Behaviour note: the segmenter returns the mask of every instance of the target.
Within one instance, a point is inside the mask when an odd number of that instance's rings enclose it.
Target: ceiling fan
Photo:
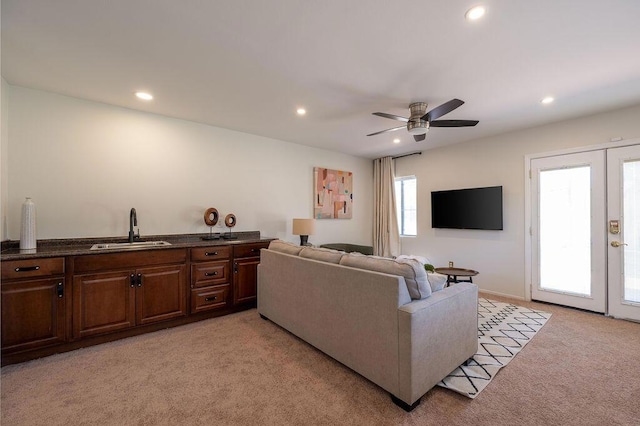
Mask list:
[[[371,136],[402,129],[406,127],[409,133],[413,134],[415,141],[418,142],[424,140],[430,127],[470,127],[478,124],[478,120],[436,120],[440,117],[454,110],[464,104],[463,100],[453,99],[427,112],[427,103],[421,102],[410,103],[409,107],[411,115],[407,118],[391,114],[376,112],[371,114],[408,123],[405,125],[385,130],[366,135]]]

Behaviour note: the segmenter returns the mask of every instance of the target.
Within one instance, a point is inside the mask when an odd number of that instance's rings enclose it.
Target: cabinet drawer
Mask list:
[[[199,287],[210,286],[216,284],[222,284],[229,281],[229,276],[230,266],[229,261],[219,261],[217,262],[209,262],[194,264],[191,265],[192,287]]]
[[[253,257],[260,256],[260,249],[269,247],[269,242],[260,242],[258,243],[239,244],[233,247],[233,253],[235,258],[242,257]]]
[[[191,313],[199,312],[227,307],[229,305],[230,285],[221,285],[219,286],[214,286],[197,289],[191,291]]]
[[[200,248],[195,248],[191,249],[191,261],[208,261],[220,259],[226,259],[230,257],[231,251],[229,246],[214,246],[210,247]]]
[[[2,262],[2,271],[1,276],[3,280],[10,279],[59,275],[64,274],[64,258],[60,257],[61,258],[48,258],[21,260],[10,261]]]
[[[136,250],[132,252],[102,253],[104,252],[87,255],[76,256],[72,257],[74,264],[74,273],[80,273],[98,271],[108,271],[130,269],[134,269],[143,266],[166,265],[176,263],[186,263],[187,249],[177,248],[172,248],[166,249],[162,249]]]

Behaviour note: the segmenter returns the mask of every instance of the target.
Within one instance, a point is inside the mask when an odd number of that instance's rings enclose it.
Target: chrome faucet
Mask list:
[[[131,208],[130,213],[130,228],[128,236],[128,242],[131,243],[135,240],[133,239],[139,239],[140,237],[139,228],[137,235],[134,232],[133,228],[134,226],[138,226],[137,221],[137,214],[135,208]]]

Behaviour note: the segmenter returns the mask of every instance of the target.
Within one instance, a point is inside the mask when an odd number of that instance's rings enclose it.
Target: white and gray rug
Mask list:
[[[492,301],[484,298],[479,298],[478,309],[478,336],[479,342],[478,351],[466,365],[461,365],[438,384],[438,385],[455,391],[470,398],[475,398],[481,390],[485,388],[501,368],[508,364],[515,355],[527,344],[544,325],[552,315],[549,313],[506,303]]]

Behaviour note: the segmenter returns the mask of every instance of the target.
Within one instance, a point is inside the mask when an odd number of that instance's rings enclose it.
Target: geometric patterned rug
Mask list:
[[[475,398],[481,390],[485,388],[501,368],[508,364],[515,355],[528,343],[550,318],[552,314],[542,311],[534,310],[506,303],[492,301],[479,297],[478,302],[478,352],[468,361],[467,366],[463,364],[438,383],[439,386],[453,390],[470,398]]]

